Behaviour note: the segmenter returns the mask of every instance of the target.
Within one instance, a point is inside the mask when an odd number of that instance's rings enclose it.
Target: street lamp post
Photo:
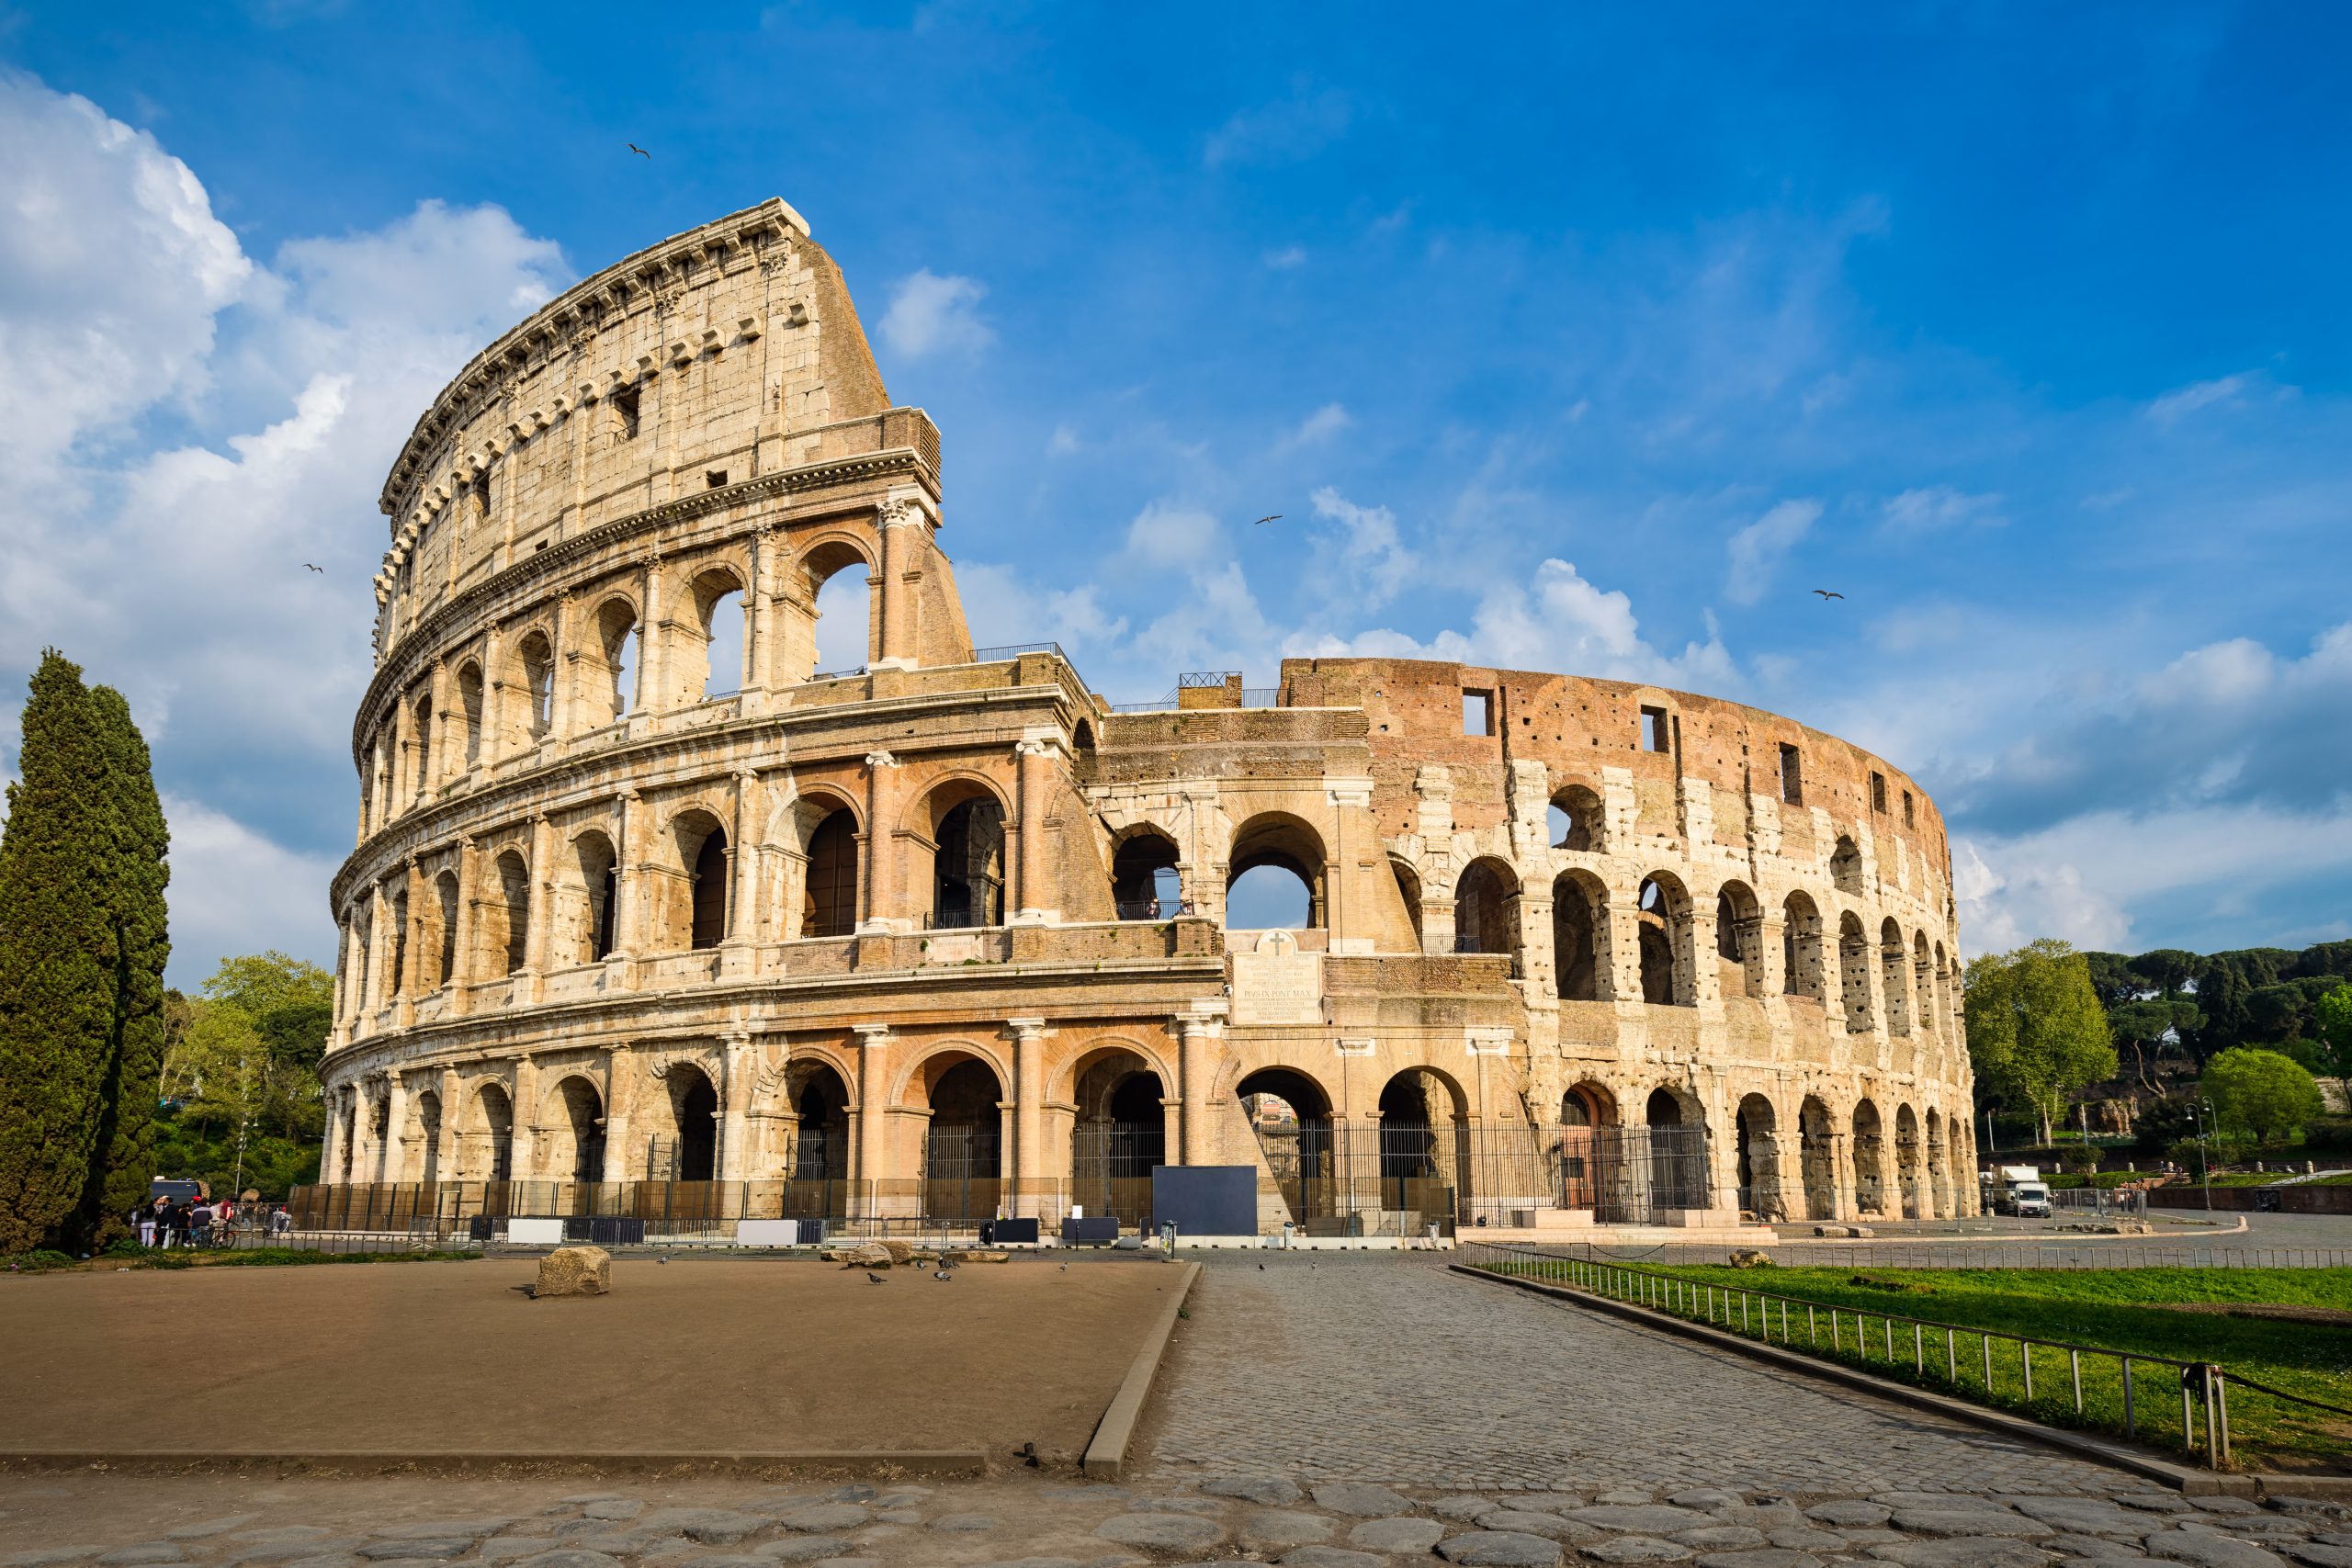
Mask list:
[[[2192,1111],[2195,1120],[2200,1163],[2200,1179],[2203,1188],[2204,1208],[2210,1213],[2211,1209],[2210,1173],[2210,1156],[2207,1145],[2207,1121],[2215,1114],[2210,1098],[2199,1097],[2192,1102]]]

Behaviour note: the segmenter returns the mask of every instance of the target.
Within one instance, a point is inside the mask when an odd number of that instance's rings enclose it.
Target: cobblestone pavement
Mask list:
[[[1741,1358],[1457,1274],[1430,1260],[1395,1253],[1288,1255],[1266,1259],[1213,1253],[1192,1298],[1164,1392],[1151,1473],[1170,1479],[1234,1467],[1279,1468],[1310,1478],[1461,1486],[1703,1485],[1871,1493],[1891,1488],[2106,1492],[2117,1485],[2116,1472],[1982,1430],[1769,1369]]]

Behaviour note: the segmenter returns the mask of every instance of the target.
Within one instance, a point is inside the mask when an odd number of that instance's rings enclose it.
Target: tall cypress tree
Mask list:
[[[51,649],[33,677],[23,715],[18,781],[8,788],[9,816],[0,837],[0,1252],[20,1251],[52,1242],[74,1214],[87,1185],[100,1109],[100,1089],[114,1035],[117,953],[111,913],[114,829],[102,798],[108,761],[99,740],[94,702],[75,666]]]
[[[154,1121],[164,1050],[164,972],[169,951],[166,904],[168,829],[153,783],[149,750],[121,694],[104,685],[92,692],[92,707],[107,763],[105,803],[111,819],[114,870],[111,918],[115,942],[113,1029],[99,1092],[101,1108],[80,1226],[93,1251],[128,1232],[128,1212],[145,1196],[152,1177]]]

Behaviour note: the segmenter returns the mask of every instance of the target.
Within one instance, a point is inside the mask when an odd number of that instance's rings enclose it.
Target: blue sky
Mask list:
[[[1269,685],[1284,653],[1385,651],[1648,679],[1758,703],[1877,748],[1928,782],[1951,821],[1965,943],[1978,952],[2047,933],[2101,947],[2284,945],[2352,934],[2352,446],[2348,14],[2328,6],[1488,7],[1467,28],[1421,7],[1351,6],[569,8],[535,27],[507,8],[279,4],[0,8],[0,718],[11,747],[25,674],[52,642],[125,691],[152,734],[175,831],[175,980],[194,984],[221,953],[274,945],[330,959],[322,886],[353,833],[348,716],[368,673],[368,579],[386,542],[373,497],[400,436],[452,369],[553,290],[649,242],[774,194],[793,202],[845,269],[895,398],[930,410],[945,436],[946,533],[978,641],[1056,637],[1114,699],[1157,696],[1182,670],[1238,668]]]

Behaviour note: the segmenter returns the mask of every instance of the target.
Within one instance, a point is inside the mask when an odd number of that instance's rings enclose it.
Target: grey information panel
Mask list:
[[[1255,1235],[1258,1228],[1257,1168],[1253,1166],[1154,1166],[1152,1218],[1158,1226],[1174,1225],[1181,1236],[1228,1236]]]

